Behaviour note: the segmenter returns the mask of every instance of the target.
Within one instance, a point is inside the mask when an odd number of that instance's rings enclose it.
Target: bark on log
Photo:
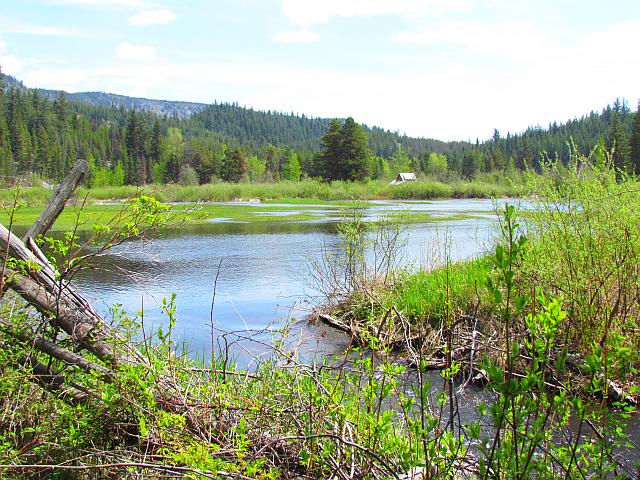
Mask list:
[[[88,163],[83,159],[79,159],[74,167],[64,180],[60,184],[47,205],[40,214],[38,218],[23,237],[25,241],[29,238],[35,238],[40,234],[46,233],[51,227],[64,208],[66,202],[89,169]]]
[[[101,318],[97,318],[85,311],[69,304],[64,297],[59,297],[43,286],[28,277],[12,271],[7,271],[7,284],[24,299],[44,314],[49,316],[53,324],[61,329],[83,348],[88,350],[102,360],[114,366],[133,361],[131,357],[132,348],[128,348],[125,342],[115,334]],[[115,348],[116,342],[120,348]],[[54,286],[53,291],[57,291]]]
[[[351,335],[355,335],[354,330],[342,322],[336,319],[329,315],[325,314],[318,314],[317,317],[322,323],[335,329]]]
[[[33,375],[32,379],[49,391],[57,395],[68,403],[74,405],[83,404],[87,402],[92,394],[86,389],[75,384],[68,384],[64,376],[52,370],[48,367],[38,361],[32,355],[19,355],[15,362],[15,367],[20,368],[28,367]],[[7,350],[11,350],[13,348],[0,340],[0,349]]]
[[[90,303],[67,282],[60,280],[50,264],[44,262],[26,247],[24,243],[0,223],[0,249],[9,252],[9,256],[25,262],[28,267],[28,276],[6,268],[4,279],[7,285],[40,311],[46,315],[84,348],[95,354],[100,359],[114,365],[141,359],[138,353],[113,331],[100,315],[91,307]],[[118,349],[114,348],[114,343],[118,343]]]
[[[108,368],[90,361],[78,354],[61,347],[55,343],[35,333],[16,329],[15,326],[5,320],[0,319],[0,327],[4,327],[3,331],[7,334],[37,350],[61,361],[67,364],[76,366],[89,373],[93,371],[102,375],[104,379],[108,381],[112,379],[113,374]]]

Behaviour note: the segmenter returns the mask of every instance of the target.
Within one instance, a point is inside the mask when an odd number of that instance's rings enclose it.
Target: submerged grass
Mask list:
[[[214,221],[262,223],[273,222],[297,222],[335,220],[340,217],[342,211],[353,203],[344,201],[313,201],[300,201],[265,203],[234,202],[217,204],[205,203],[183,203],[171,205],[170,212],[176,221],[183,221],[191,224],[206,223]],[[114,205],[87,205],[83,206],[71,205],[67,206],[51,229],[58,232],[73,229],[80,231],[92,230],[95,225],[105,223],[127,204]],[[478,217],[471,214],[432,215],[428,213],[406,210],[399,212],[393,212],[388,215],[391,220],[403,223],[419,223],[463,220]],[[26,229],[36,220],[41,210],[41,207],[20,207],[15,211],[10,208],[0,209],[0,222],[8,226],[10,212],[13,212],[12,226],[19,229]],[[381,205],[362,203],[363,207],[376,207]]]

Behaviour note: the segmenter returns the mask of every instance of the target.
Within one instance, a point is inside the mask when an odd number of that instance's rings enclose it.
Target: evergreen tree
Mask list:
[[[631,160],[633,168],[635,175],[640,175],[640,101],[639,99],[637,111],[634,115],[633,127],[630,144],[631,150]]]
[[[156,118],[149,136],[147,154],[147,171],[149,180],[155,181],[157,174],[153,174],[155,166],[160,163],[161,155],[161,139],[162,139],[160,123],[158,118]]]
[[[340,123],[337,119],[333,119],[330,123],[328,129],[322,137],[322,148],[320,156],[318,158],[319,167],[318,169],[321,176],[327,180],[336,180],[342,178],[341,163],[341,150],[342,128]]]
[[[628,140],[623,128],[621,117],[621,113],[619,108],[614,108],[612,115],[612,120],[607,143],[607,148],[613,152],[612,155],[613,164],[617,172],[622,173],[627,173],[630,169],[630,149]]]
[[[138,133],[137,116],[134,110],[130,110],[127,121],[125,137],[126,154],[126,158],[124,166],[125,172],[125,180],[127,184],[134,184],[138,177],[138,162],[139,158],[138,151],[138,141],[137,137]]]
[[[224,181],[237,183],[244,179],[247,173],[248,168],[247,163],[247,159],[244,153],[239,148],[235,148],[228,151],[222,166],[221,176]]]
[[[476,149],[472,149],[467,151],[464,155],[462,165],[462,176],[467,179],[472,179],[476,176],[479,166],[482,165],[482,155],[480,151]]]
[[[343,179],[350,180],[363,180],[369,176],[370,168],[370,160],[371,154],[367,146],[367,137],[363,128],[352,119],[354,118],[348,117],[342,127],[342,139],[341,146],[344,171],[344,175]]]
[[[341,126],[338,120],[332,120],[327,131],[322,138],[322,149],[320,159],[322,176],[327,180],[363,180],[369,175],[370,167],[370,152],[367,146],[367,137],[362,127],[349,116]]]

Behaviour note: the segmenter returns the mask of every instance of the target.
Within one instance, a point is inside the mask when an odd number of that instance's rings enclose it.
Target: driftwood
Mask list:
[[[318,314],[317,317],[322,323],[335,329],[354,336],[356,332],[351,327],[327,314]]]
[[[108,368],[90,361],[78,354],[61,347],[56,343],[32,332],[28,332],[24,330],[18,330],[7,321],[0,319],[0,327],[2,327],[4,332],[22,343],[62,361],[66,364],[76,366],[87,372],[95,372],[99,373],[107,380],[112,379],[113,373]]]

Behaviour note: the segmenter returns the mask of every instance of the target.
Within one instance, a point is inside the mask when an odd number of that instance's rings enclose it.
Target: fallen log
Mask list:
[[[17,368],[29,368],[33,380],[49,391],[55,394],[71,405],[77,405],[86,403],[91,396],[91,393],[83,387],[68,382],[64,376],[48,367],[37,360],[31,355],[17,355],[13,366]],[[0,340],[0,349],[7,350],[13,350],[12,346],[8,345]]]
[[[20,329],[15,328],[15,326],[3,319],[0,319],[0,326],[3,332],[19,341],[24,343],[35,349],[67,364],[76,366],[89,373],[96,372],[102,375],[105,380],[111,380],[114,372],[103,366],[90,361],[78,354],[61,347],[57,344],[35,333]]]
[[[351,327],[327,314],[318,314],[317,317],[322,323],[335,329],[341,331],[350,335],[355,335],[356,333]]]

